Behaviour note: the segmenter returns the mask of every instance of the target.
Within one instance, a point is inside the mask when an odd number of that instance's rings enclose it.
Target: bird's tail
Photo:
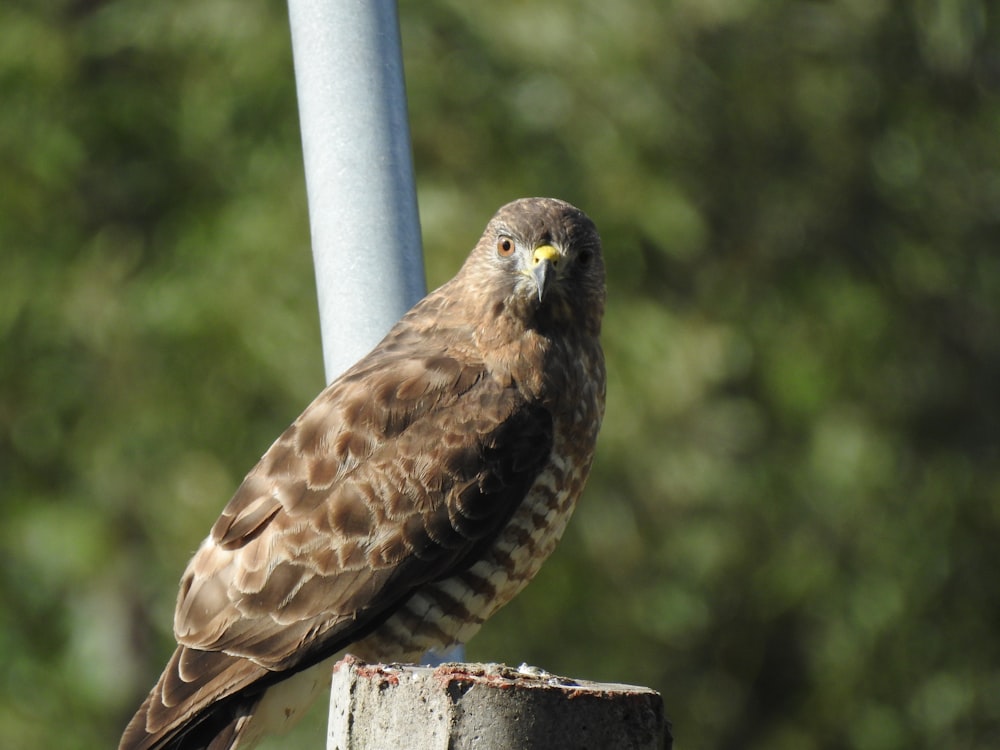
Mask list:
[[[234,750],[240,746],[241,737],[248,724],[261,697],[261,691],[253,687],[267,671],[247,660],[217,652],[204,652],[180,646],[174,653],[162,675],[126,728],[119,744],[119,750]]]

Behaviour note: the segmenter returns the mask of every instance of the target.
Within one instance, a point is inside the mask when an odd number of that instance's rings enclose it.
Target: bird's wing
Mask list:
[[[542,405],[526,401],[513,383],[498,382],[476,366],[461,363],[456,357],[438,354],[422,358],[406,357],[374,367],[359,366],[321,394],[265,454],[226,507],[183,576],[174,622],[180,648],[149,699],[161,706],[146,706],[146,728],[172,734],[215,702],[286,672],[304,668],[369,633],[421,584],[448,576],[470,564],[510,517],[546,463],[552,448],[552,416]]]

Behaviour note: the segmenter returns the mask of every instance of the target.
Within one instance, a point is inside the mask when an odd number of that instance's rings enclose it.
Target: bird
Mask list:
[[[370,352],[326,388],[275,441],[241,483],[189,563],[181,579],[173,623],[177,645],[162,674],[124,731],[119,750],[244,749],[292,724],[328,686],[333,662],[348,652],[368,662],[415,663],[423,653],[463,643],[532,579],[561,537],[588,477],[604,412],[607,373],[600,338],[606,295],[605,267],[600,237],[591,219],[582,210],[555,198],[522,198],[500,207],[456,275],[417,303]]]

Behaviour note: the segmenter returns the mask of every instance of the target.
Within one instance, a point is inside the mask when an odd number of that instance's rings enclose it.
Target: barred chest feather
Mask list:
[[[446,579],[426,585],[413,594],[384,624],[366,638],[352,645],[348,651],[368,661],[415,661],[428,650],[442,650],[466,641],[474,635],[488,618],[517,595],[537,573],[562,536],[589,473],[604,408],[604,361],[599,346],[576,357],[567,370],[568,379],[580,382],[564,384],[566,392],[582,396],[556,420],[553,448],[547,465],[537,478],[523,501],[489,550],[467,570]]]

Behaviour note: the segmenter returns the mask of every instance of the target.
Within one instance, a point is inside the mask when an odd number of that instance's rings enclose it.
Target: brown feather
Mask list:
[[[604,364],[598,339],[605,295],[600,243],[591,221],[570,205],[550,199],[526,199],[501,208],[456,277],[417,304],[369,355],[327,388],[271,446],[233,495],[182,577],[174,624],[179,647],[123,737],[120,748],[232,747],[248,729],[260,698],[270,686],[349,646],[367,658],[402,659],[467,638],[530,579],[559,538],[589,470],[604,403]],[[551,243],[562,253],[555,281],[541,303],[528,266],[533,247]],[[519,252],[502,258],[495,250],[499,235],[513,237]]]

